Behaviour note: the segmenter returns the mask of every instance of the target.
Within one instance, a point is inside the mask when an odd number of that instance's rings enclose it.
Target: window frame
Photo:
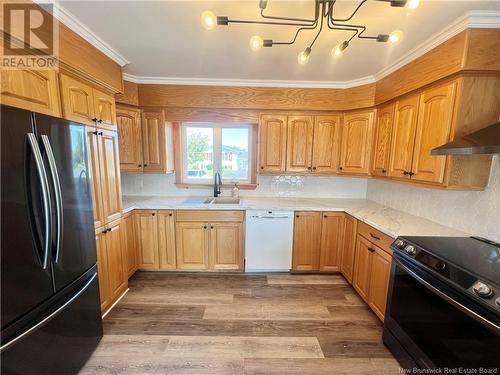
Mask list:
[[[222,179],[223,187],[228,187],[232,186],[236,183],[240,189],[255,189],[257,186],[256,182],[257,154],[258,124],[252,123],[228,123],[185,121],[174,124],[177,126],[178,161],[176,171],[176,186],[185,188],[194,187],[213,186],[213,178],[206,179],[198,178],[195,179],[187,177],[187,160],[186,156],[187,142],[186,132],[188,127],[209,128],[213,129],[213,158],[214,172],[222,167],[222,128],[245,128],[249,130],[248,134],[249,138],[248,143],[248,180],[242,180]]]

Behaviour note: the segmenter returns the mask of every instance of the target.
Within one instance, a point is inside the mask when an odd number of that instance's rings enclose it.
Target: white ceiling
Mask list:
[[[330,54],[332,47],[345,39],[348,33],[324,29],[314,47],[308,64],[302,66],[297,63],[297,54],[308,45],[314,34],[309,31],[301,35],[293,46],[277,46],[254,52],[249,49],[249,37],[257,34],[266,39],[281,40],[291,39],[295,29],[281,26],[239,25],[220,26],[210,31],[205,30],[200,23],[201,12],[210,8],[216,15],[226,15],[232,18],[259,20],[258,0],[246,1],[185,1],[64,1],[60,3],[84,25],[130,62],[124,69],[126,73],[137,76],[197,79],[270,80],[343,82],[373,76],[443,29],[470,10],[500,10],[500,1],[423,1],[414,12],[405,8],[394,8],[383,2],[368,1],[354,17],[353,22],[367,25],[367,35],[376,35],[398,29],[404,32],[403,40],[395,45],[364,40],[354,39],[341,58],[335,60]],[[312,17],[313,0],[293,1],[269,0],[267,14],[294,17]],[[350,14],[359,1],[338,1],[335,7],[337,18]]]

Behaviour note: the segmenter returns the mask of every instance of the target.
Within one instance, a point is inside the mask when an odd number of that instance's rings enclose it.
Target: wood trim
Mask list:
[[[466,31],[467,44],[464,52],[463,69],[470,70],[479,70],[496,71],[500,70],[500,29],[467,29]]]
[[[236,211],[220,210],[176,210],[176,222],[239,222],[243,222],[244,218],[244,211],[240,210]]]
[[[116,103],[134,106],[136,107],[139,105],[138,90],[138,86],[136,83],[124,80],[123,81],[123,93],[117,93],[115,96]]]

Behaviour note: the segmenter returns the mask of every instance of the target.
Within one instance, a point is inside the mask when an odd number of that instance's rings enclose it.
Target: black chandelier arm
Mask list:
[[[315,0],[315,16],[314,20],[297,18],[279,17],[273,16],[269,16],[264,14],[264,9],[261,8],[261,17],[265,18],[266,19],[273,19],[287,21],[297,21],[302,22],[311,23],[317,22],[319,15],[319,1]],[[303,25],[306,26],[312,26],[310,25]]]
[[[227,24],[231,23],[250,24],[274,25],[297,26],[308,26],[300,23],[284,22],[259,21],[238,20],[226,19]]]
[[[356,29],[361,30],[357,36],[359,39],[363,39],[378,40],[380,36],[367,36],[363,35],[368,27],[361,25],[345,24],[341,24],[331,21],[333,22],[331,22],[333,26],[342,27],[347,27],[351,29],[352,30]]]
[[[332,21],[345,22],[350,21],[355,15],[362,6],[362,5],[368,1],[369,0],[362,0],[360,4],[358,5],[354,11],[349,17],[345,18],[338,18],[338,19],[333,17],[333,11],[330,15],[330,17]],[[334,1],[335,3],[335,0]]]
[[[353,32],[355,33],[346,41],[349,42],[357,36],[359,32],[359,30],[355,28],[341,27],[339,27],[331,25],[328,22],[328,27],[333,30],[354,31]]]
[[[312,26],[308,27],[302,27],[297,30],[293,39],[289,42],[272,42],[272,45],[292,45],[296,40],[299,34],[302,30],[312,30],[316,28],[317,26],[317,20]]]
[[[319,36],[322,31],[323,27],[323,23],[324,17],[321,18],[320,27],[316,35],[313,40],[309,46],[309,49],[311,49],[315,43]],[[323,7],[325,7],[325,5],[323,2]]]

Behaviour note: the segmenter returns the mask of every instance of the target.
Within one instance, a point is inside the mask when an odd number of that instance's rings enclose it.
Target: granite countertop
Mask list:
[[[398,236],[468,236],[470,234],[447,227],[435,222],[381,205],[369,200],[359,199],[304,198],[287,198],[269,197],[241,198],[240,205],[228,204],[209,204],[203,203],[207,197],[170,197],[148,196],[123,196],[123,213],[129,212],[135,209],[173,209],[177,210],[194,209],[225,210],[257,210],[261,209],[268,210],[315,211],[343,211],[368,224],[386,234],[394,238]]]

